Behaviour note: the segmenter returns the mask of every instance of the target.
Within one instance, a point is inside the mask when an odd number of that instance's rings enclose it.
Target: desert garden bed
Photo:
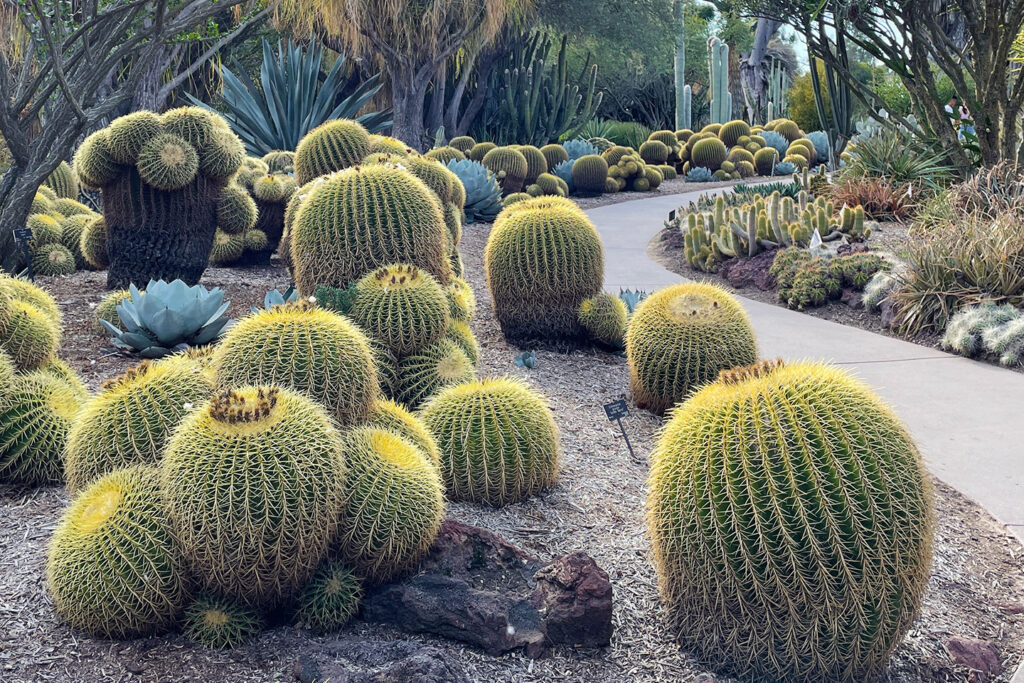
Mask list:
[[[661,420],[634,407],[625,424],[637,454],[632,459],[614,425],[606,420],[601,405],[629,395],[625,359],[616,354],[595,352],[554,353],[538,350],[536,368],[527,371],[512,364],[517,351],[502,338],[487,295],[481,257],[489,226],[469,225],[461,249],[480,306],[472,327],[482,347],[478,375],[518,374],[548,397],[562,435],[565,465],[558,485],[542,496],[498,509],[462,503],[449,504],[448,517],[488,529],[545,560],[577,550],[587,551],[611,577],[614,633],[610,647],[593,649],[558,648],[539,660],[517,651],[496,658],[453,640],[408,634],[358,619],[333,636],[316,636],[293,626],[277,626],[232,651],[212,651],[191,643],[176,634],[120,642],[94,638],[74,632],[57,619],[43,583],[47,540],[69,498],[61,487],[28,489],[0,486],[0,543],[5,557],[0,566],[0,678],[7,680],[315,680],[331,674],[334,680],[367,680],[397,660],[407,671],[434,672],[425,680],[443,680],[463,673],[470,680],[692,680],[706,672],[674,644],[664,624],[643,523],[647,459]],[[937,525],[931,578],[920,617],[893,656],[885,681],[984,680],[968,665],[992,667],[990,680],[1009,680],[1024,651],[1024,561],[1018,544],[983,510],[940,482],[936,482]],[[82,273],[39,281],[60,303],[67,324],[61,355],[93,386],[134,364],[91,330],[91,306],[104,295],[103,273]],[[224,288],[236,317],[262,301],[265,289],[289,283],[285,269],[275,265],[252,269],[209,269],[202,284]]]

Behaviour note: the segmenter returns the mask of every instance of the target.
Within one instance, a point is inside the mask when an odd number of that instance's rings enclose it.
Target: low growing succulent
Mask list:
[[[287,290],[282,294],[278,289],[273,289],[268,291],[265,296],[263,309],[253,306],[249,307],[252,313],[257,313],[263,310],[269,310],[274,307],[298,301],[299,296],[297,291],[293,286],[289,286]]]
[[[469,159],[448,161],[447,168],[457,175],[465,188],[466,199],[464,209],[467,222],[492,222],[502,208],[502,190],[494,174],[480,163]]]
[[[169,283],[161,280],[148,282],[144,296],[133,283],[129,288],[130,297],[116,307],[123,330],[104,320],[99,321],[113,336],[112,341],[117,348],[147,358],[158,358],[189,347],[208,344],[217,338],[229,320],[224,314],[230,303],[223,301],[223,291],[218,288],[209,290],[199,285],[190,287],[180,280]]]
[[[702,167],[693,167],[685,174],[685,182],[710,182],[715,180],[713,173],[709,169]]]

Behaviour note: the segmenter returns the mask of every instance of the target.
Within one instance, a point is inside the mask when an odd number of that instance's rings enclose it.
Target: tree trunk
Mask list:
[[[426,140],[424,118],[424,111],[426,88],[427,83],[415,83],[415,72],[404,72],[396,70],[392,70],[393,118],[392,135],[419,151],[425,151]]]
[[[770,77],[771,62],[765,60],[768,44],[782,23],[762,16],[758,19],[756,27],[753,46],[750,53],[741,58],[740,67],[740,75],[741,83],[752,96],[752,103],[755,110],[755,119],[767,110],[767,84]]]

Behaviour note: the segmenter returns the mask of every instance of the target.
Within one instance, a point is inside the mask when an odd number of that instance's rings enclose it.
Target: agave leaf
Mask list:
[[[147,326],[161,345],[168,347],[180,342],[187,334],[186,330],[195,329],[190,323],[189,313],[183,314],[170,309],[163,309],[147,321]]]
[[[116,338],[125,332],[113,325],[109,322],[105,320],[99,320],[100,324],[109,332]]]
[[[118,316],[126,331],[132,332],[138,330],[141,326],[140,316],[134,303],[126,299],[116,307]]]
[[[228,318],[222,318],[201,329],[199,333],[192,339],[192,344],[196,346],[206,345],[218,337],[229,320]]]
[[[117,339],[132,348],[140,351],[150,347],[155,343],[155,339],[143,332],[135,332],[131,333],[125,333],[118,336]]]
[[[151,346],[139,352],[139,356],[144,358],[151,359],[159,358],[169,354],[173,351],[168,348],[157,346]]]

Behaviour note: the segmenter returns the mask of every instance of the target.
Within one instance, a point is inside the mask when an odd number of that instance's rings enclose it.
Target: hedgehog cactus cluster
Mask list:
[[[231,180],[246,156],[241,142],[221,117],[199,107],[180,107],[160,115],[142,110],[114,120],[109,127],[89,135],[74,155],[74,170],[84,186],[101,190],[108,262],[108,288],[122,288],[131,283],[179,279],[195,285],[206,267],[217,228],[229,234],[246,231],[256,219],[255,207],[239,200],[239,194],[249,197]]]
[[[894,414],[862,384],[842,371],[818,364],[767,362],[722,373],[717,382],[706,385],[675,410],[651,456],[647,521],[661,593],[673,634],[701,660],[739,679],[800,681],[871,680],[880,675],[919,612],[930,569],[933,520],[930,484],[917,448]],[[744,495],[722,495],[727,491],[742,491]]]

